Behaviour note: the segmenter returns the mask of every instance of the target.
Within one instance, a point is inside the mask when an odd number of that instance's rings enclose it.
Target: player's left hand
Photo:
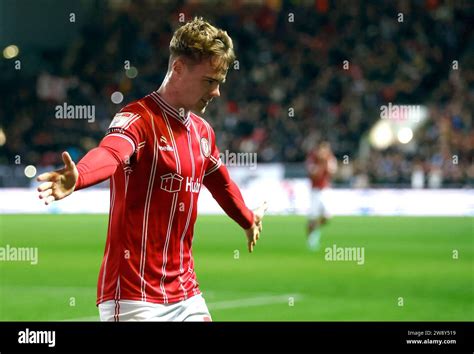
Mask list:
[[[246,235],[248,240],[248,249],[251,254],[258,240],[263,227],[262,222],[265,213],[268,208],[266,200],[261,206],[254,210],[254,223],[250,228],[245,230]]]
[[[75,164],[70,156],[67,152],[63,152],[62,157],[65,165],[64,168],[54,171],[44,173],[38,176],[36,181],[43,182],[38,188],[39,198],[44,200],[46,206],[54,201],[62,199],[73,193],[79,174]]]

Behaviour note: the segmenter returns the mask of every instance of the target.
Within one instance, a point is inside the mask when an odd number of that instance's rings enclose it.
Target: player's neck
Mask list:
[[[157,91],[164,100],[170,105],[178,111],[184,108],[177,98],[179,96],[174,91],[167,81],[165,80]],[[186,113],[188,111],[185,107]]]

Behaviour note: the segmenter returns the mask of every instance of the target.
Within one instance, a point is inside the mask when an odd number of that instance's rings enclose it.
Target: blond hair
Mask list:
[[[192,64],[196,64],[205,59],[212,59],[217,58],[216,66],[225,71],[235,59],[235,57],[232,40],[226,31],[215,27],[201,17],[195,17],[193,20],[185,24],[176,30],[170,42],[170,62],[178,56],[186,58]]]

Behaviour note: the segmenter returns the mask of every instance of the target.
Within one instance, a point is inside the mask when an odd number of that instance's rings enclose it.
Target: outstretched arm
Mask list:
[[[133,146],[125,139],[115,136],[106,136],[102,141],[98,147],[91,150],[84,157],[76,166],[67,152],[63,152],[62,157],[65,165],[64,168],[54,171],[44,173],[37,177],[37,181],[44,182],[38,188],[39,198],[44,200],[46,206],[56,200],[62,199],[73,193],[73,191],[88,187],[101,182],[111,177],[121,163],[132,155],[133,151]]]

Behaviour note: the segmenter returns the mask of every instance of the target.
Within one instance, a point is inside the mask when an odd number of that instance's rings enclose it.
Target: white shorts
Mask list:
[[[310,208],[308,217],[311,219],[317,219],[321,217],[329,218],[330,215],[326,206],[325,198],[326,192],[323,190],[312,188],[310,197],[311,199],[310,204]]]
[[[180,322],[187,321],[212,321],[210,314],[204,299],[200,293],[186,300],[171,304],[159,304],[147,302],[130,300],[111,300],[98,304],[101,321],[176,321]]]

